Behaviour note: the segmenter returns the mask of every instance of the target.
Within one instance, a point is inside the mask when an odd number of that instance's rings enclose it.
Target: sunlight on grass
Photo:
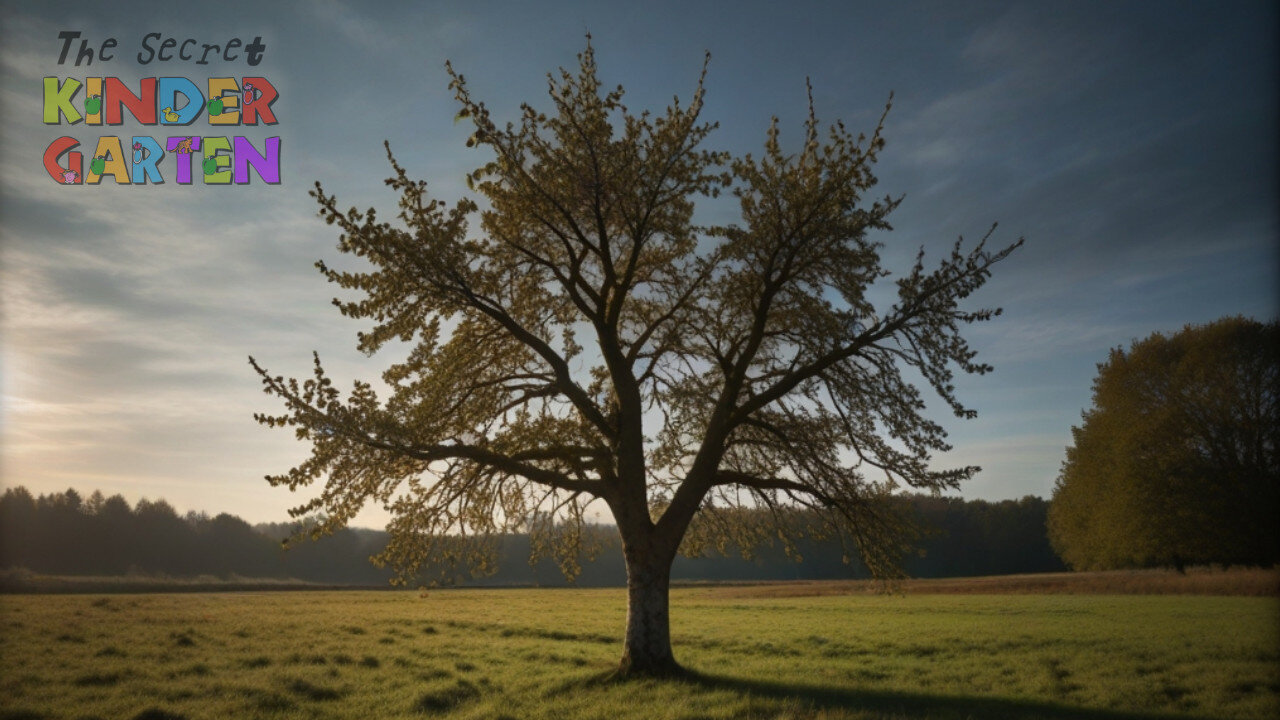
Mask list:
[[[0,718],[178,718],[233,717],[312,718],[778,718],[1151,717],[1271,718],[1279,709],[1277,601],[1273,598],[987,595],[846,596],[733,598],[702,587],[673,592],[673,636],[678,658],[694,673],[683,681],[606,681],[618,658],[626,605],[622,590],[454,590],[429,593],[387,592],[81,596],[3,596],[0,605]]]

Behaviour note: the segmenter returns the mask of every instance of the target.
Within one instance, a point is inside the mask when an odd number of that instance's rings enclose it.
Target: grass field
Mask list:
[[[710,586],[673,591],[673,635],[678,659],[697,674],[687,680],[614,682],[603,679],[617,662],[625,611],[623,590],[456,590],[419,592],[292,592],[123,595],[0,596],[0,719],[195,720],[205,718],[792,718],[1272,718],[1280,716],[1280,600],[1274,597],[988,594],[825,594],[808,592]]]

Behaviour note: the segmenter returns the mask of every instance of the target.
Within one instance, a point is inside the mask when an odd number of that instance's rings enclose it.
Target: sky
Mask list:
[[[704,118],[719,123],[708,148],[759,153],[772,115],[781,119],[784,142],[799,143],[809,79],[818,117],[870,132],[892,92],[876,195],[905,196],[881,240],[888,269],[905,274],[919,247],[936,260],[961,236],[973,242],[998,222],[991,242],[999,247],[1025,237],[1026,245],[999,266],[969,307],[1000,306],[1005,314],[966,332],[994,373],[958,382],[960,398],[980,415],[966,422],[942,413],[955,450],[936,459],[939,466],[982,465],[960,495],[989,501],[1050,493],[1099,364],[1115,346],[1230,315],[1275,319],[1280,301],[1277,200],[1277,7],[1271,2],[1043,3],[819,2],[321,2],[3,3],[0,24],[0,378],[0,485],[47,493],[70,489],[168,501],[180,511],[230,512],[253,522],[276,522],[310,496],[268,486],[262,476],[286,470],[308,454],[289,432],[260,427],[252,414],[279,411],[246,361],[251,354],[275,374],[306,376],[314,349],[340,384],[377,376],[394,358],[362,356],[354,346],[361,324],[339,316],[315,261],[341,265],[334,229],[320,221],[308,192],[317,180],[345,206],[396,208],[382,142],[389,141],[401,164],[448,202],[464,195],[463,175],[488,159],[466,145],[443,63],[449,59],[499,120],[516,118],[521,101],[546,108],[546,72],[574,64],[590,32],[604,84],[626,86],[628,107],[662,109],[676,96],[689,101],[707,51],[711,53]],[[117,77],[135,91],[142,77],[266,77],[277,91],[276,124],[214,128],[199,119],[191,131],[242,136],[260,150],[269,136],[281,138],[281,182],[220,186],[176,183],[170,158],[160,164],[163,185],[59,185],[43,169],[44,150],[61,135],[74,137],[89,156],[102,135],[166,137],[170,129],[125,120],[118,128],[42,123],[42,77]],[[265,44],[258,66],[237,58],[141,63],[146,34],[224,46],[231,37]],[[76,45],[61,66],[59,33],[70,29],[95,48],[115,37],[111,58],[75,67]],[[706,203],[699,218],[731,223],[733,206]],[[387,517],[375,507],[354,523],[378,527]]]

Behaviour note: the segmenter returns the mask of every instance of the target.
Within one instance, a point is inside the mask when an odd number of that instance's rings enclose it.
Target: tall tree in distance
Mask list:
[[[1094,382],[1093,407],[1085,412],[1055,487],[1049,514],[1050,539],[1056,551],[1076,570],[1217,563],[1270,565],[1280,561],[1280,449],[1280,325],[1235,317],[1200,326],[1189,326],[1170,336],[1156,333],[1125,350],[1113,349]]]
[[[678,673],[669,638],[668,589],[671,564],[681,546],[752,542],[784,532],[839,535],[879,574],[893,573],[901,545],[900,523],[883,500],[899,484],[930,490],[954,488],[978,468],[933,469],[931,454],[948,448],[944,428],[925,417],[922,392],[901,374],[910,367],[962,418],[974,415],[953,394],[953,372],[985,373],[959,328],[999,312],[959,308],[1016,245],[995,252],[957,242],[950,256],[928,270],[923,253],[897,281],[897,302],[877,307],[867,291],[886,276],[872,232],[889,230],[887,218],[900,200],[868,201],[884,118],[869,137],[854,136],[838,121],[824,133],[811,107],[798,153],[784,151],[776,119],[768,131],[762,155],[734,156],[701,148],[716,125],[700,121],[706,65],[689,104],[636,115],[623,105],[623,89],[603,89],[589,41],[576,71],[549,77],[550,112],[524,105],[518,122],[500,126],[449,66],[460,115],[475,124],[469,145],[487,149],[492,157],[467,179],[488,204],[484,212],[469,198],[447,207],[394,161],[389,186],[400,195],[398,223],[381,222],[374,211],[344,211],[316,184],[321,216],[341,229],[339,249],[370,263],[368,272],[341,272],[319,264],[326,278],[362,298],[338,304],[344,315],[373,321],[358,347],[370,354],[394,340],[412,344],[407,356],[383,372],[389,398],[360,381],[344,399],[316,359],[313,378],[302,381],[272,375],[251,359],[268,392],[284,401],[285,414],[258,418],[268,426],[290,426],[313,447],[310,459],[270,482],[296,488],[322,481],[324,489],[296,513],[323,512],[331,528],[347,522],[366,502],[381,502],[392,514],[390,545],[381,558],[410,574],[429,559],[486,560],[454,556],[480,547],[457,537],[491,538],[512,529],[533,531],[536,552],[554,552],[572,574],[589,501],[601,499],[615,518],[627,567],[629,607],[620,675]],[[694,226],[694,200],[728,189],[738,199],[742,223],[723,227]],[[470,234],[468,222],[479,213],[480,233]]]

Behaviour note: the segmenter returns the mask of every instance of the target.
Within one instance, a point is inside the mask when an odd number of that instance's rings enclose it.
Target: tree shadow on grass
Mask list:
[[[1215,720],[1212,716],[1186,712],[1126,711],[1084,707],[1061,702],[947,694],[932,694],[778,682],[712,674],[681,668],[678,674],[658,677],[642,675],[620,676],[616,670],[570,675],[543,689],[542,696],[547,699],[612,686],[639,683],[684,685],[692,691],[724,691],[739,695],[807,705],[815,710],[843,710],[852,712],[861,717],[863,713],[907,720]]]
[[[979,718],[995,720],[1168,720],[1204,720],[1199,716],[1169,713],[1140,713],[1088,708],[1049,702],[986,697],[897,692],[810,685],[798,685],[739,678],[689,671],[679,680],[709,690],[722,690],[781,700],[797,700],[811,703],[815,708],[836,709],[875,713],[905,718],[958,719]]]

